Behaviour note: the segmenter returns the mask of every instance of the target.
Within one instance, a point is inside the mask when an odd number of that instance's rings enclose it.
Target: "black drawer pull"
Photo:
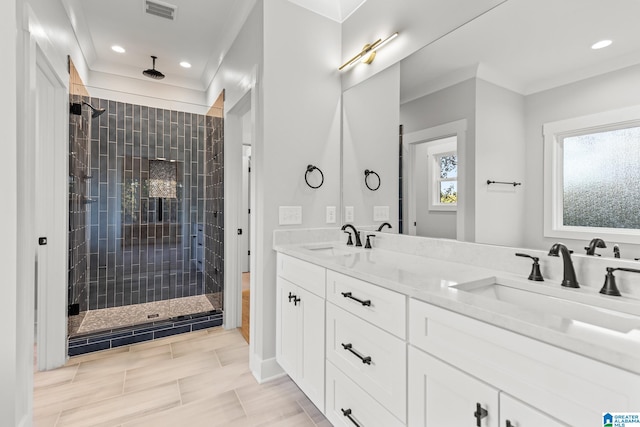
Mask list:
[[[342,347],[360,359],[364,364],[371,365],[372,359],[370,356],[363,356],[353,349],[353,347],[351,343],[346,344],[342,343],[341,342]]]
[[[516,425],[512,424],[510,420],[506,420],[506,427],[516,427]]]
[[[364,306],[371,306],[371,301],[369,300],[364,300],[364,301],[355,297],[353,297],[351,292],[342,292],[343,297],[351,299],[360,303]]]
[[[350,409],[346,409],[346,410],[341,408],[341,410],[343,414],[343,416],[347,417],[355,426],[360,427],[361,427],[359,423],[351,416],[352,414],[352,410]]]
[[[482,408],[480,403],[476,403],[476,412],[474,412],[474,416],[476,419],[476,425],[477,427],[481,427],[481,420],[487,417],[488,416],[488,412],[486,409]]]

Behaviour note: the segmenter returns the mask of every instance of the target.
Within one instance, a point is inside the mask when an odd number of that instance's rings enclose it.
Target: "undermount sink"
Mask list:
[[[344,256],[351,255],[357,252],[355,249],[351,248],[344,247],[340,247],[333,245],[326,245],[322,246],[309,246],[305,248],[311,251],[315,254],[319,255],[334,256]]]
[[[567,319],[623,333],[627,333],[633,330],[640,330],[640,305],[614,301],[600,295],[581,294],[575,291],[571,291],[560,287],[557,289],[531,282],[527,283],[522,283],[512,280],[492,277],[486,279],[454,285],[451,288],[466,292],[485,298],[506,303],[535,312],[554,315]]]

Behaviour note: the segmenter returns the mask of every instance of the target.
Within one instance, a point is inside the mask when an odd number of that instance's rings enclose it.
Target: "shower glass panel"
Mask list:
[[[107,110],[100,116],[92,119],[90,109],[83,109],[80,115],[70,114],[70,227],[69,288],[70,336],[106,332],[150,323],[177,322],[222,312],[223,272],[222,212],[223,200],[223,118],[95,98],[81,97],[95,107]]]

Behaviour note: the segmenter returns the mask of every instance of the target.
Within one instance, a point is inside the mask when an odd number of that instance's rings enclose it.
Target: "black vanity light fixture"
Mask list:
[[[312,165],[308,165],[306,169],[305,176],[305,181],[308,186],[313,189],[315,189],[319,188],[323,185],[324,181],[324,175],[320,168],[316,166]],[[320,183],[316,186],[313,185],[309,183],[308,176],[309,174],[317,170],[320,174],[321,179]]]
[[[76,115],[81,115],[82,113],[82,106],[83,104],[88,106],[92,111],[92,113],[91,117],[94,118],[98,117],[106,111],[104,108],[96,108],[94,107],[90,104],[84,101],[80,102],[82,103],[71,103],[70,106],[70,113]]]
[[[366,169],[364,172],[365,180],[365,184],[368,189],[372,191],[374,191],[378,190],[381,184],[381,180],[379,175],[374,171],[372,170]],[[377,179],[377,186],[373,187],[369,184],[369,178],[371,175],[375,175]]]
[[[381,49],[385,45],[397,37],[399,33],[395,32],[383,40],[379,38],[371,44],[367,43],[359,53],[343,64],[337,69],[340,71],[348,67],[356,64],[360,59],[364,63],[371,64],[375,58],[377,50]]]

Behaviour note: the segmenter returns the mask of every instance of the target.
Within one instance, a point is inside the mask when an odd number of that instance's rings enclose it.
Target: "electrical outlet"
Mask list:
[[[374,206],[373,211],[373,217],[374,221],[389,221],[389,206]]]
[[[302,224],[302,206],[279,206],[279,225],[293,225]]]
[[[336,207],[334,206],[327,206],[326,209],[326,223],[328,224],[332,224],[336,223]]]
[[[354,220],[354,207],[352,206],[346,206],[345,209],[345,222],[353,222]]]

